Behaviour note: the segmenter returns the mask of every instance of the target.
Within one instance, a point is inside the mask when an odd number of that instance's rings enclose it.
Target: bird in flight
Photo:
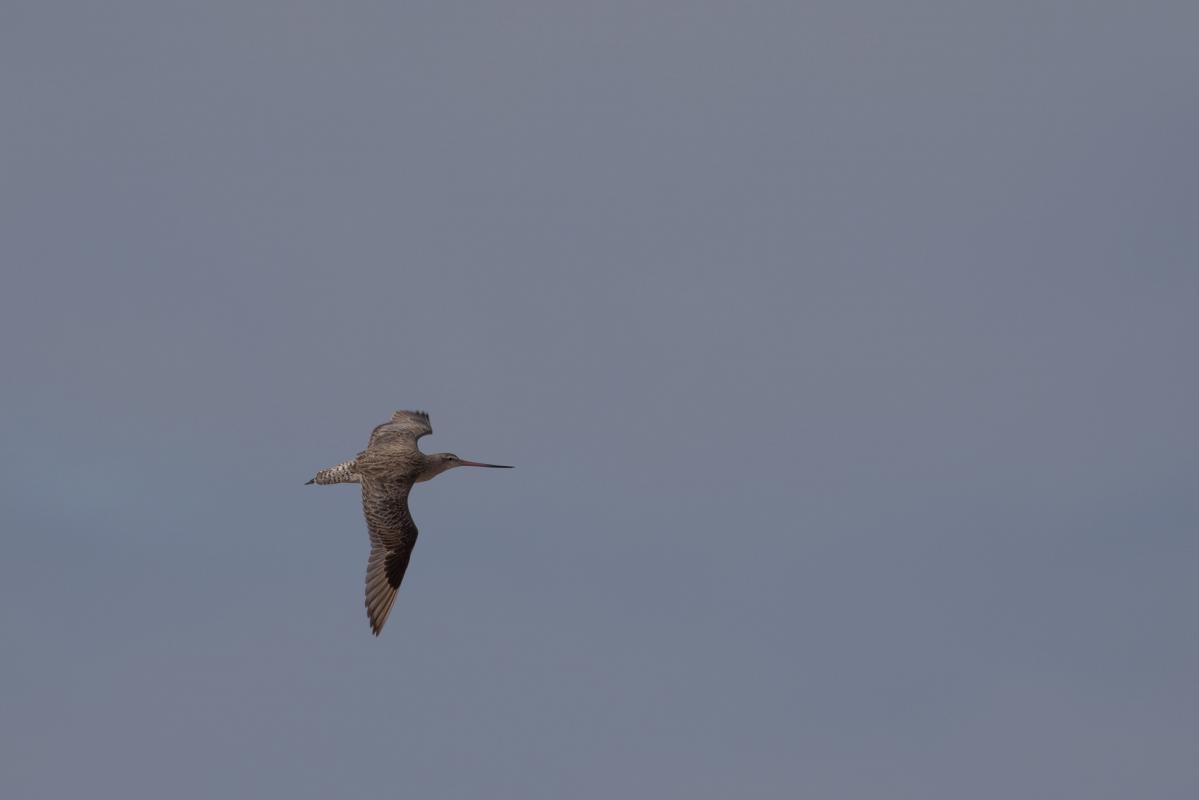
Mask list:
[[[408,496],[413,484],[429,480],[450,469],[465,466],[495,468],[512,468],[508,466],[467,461],[451,453],[423,454],[418,447],[417,439],[432,433],[428,414],[422,411],[396,411],[389,421],[378,426],[372,431],[367,447],[353,459],[318,472],[307,484],[359,483],[371,545],[365,581],[365,604],[373,634],[379,635],[388,616],[405,573],[419,532],[408,509]]]

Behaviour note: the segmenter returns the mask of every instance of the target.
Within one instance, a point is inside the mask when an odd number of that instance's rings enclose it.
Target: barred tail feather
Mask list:
[[[306,485],[313,484],[324,485],[342,483],[360,483],[360,477],[356,470],[356,459],[318,471],[313,479],[309,480]]]

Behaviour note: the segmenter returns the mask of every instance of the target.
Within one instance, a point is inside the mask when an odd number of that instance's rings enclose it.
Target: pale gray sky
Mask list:
[[[0,197],[4,274],[1,307],[0,794],[7,798],[416,797],[563,798],[1191,798],[1199,796],[1199,492],[1199,270],[1199,7],[1191,3],[453,3],[175,2],[7,3],[0,15]],[[394,408],[428,408],[437,433],[424,446],[519,467],[508,473],[450,473],[414,493],[421,542],[383,638],[370,637],[360,595],[368,543],[354,487],[304,487],[315,470],[353,455]]]

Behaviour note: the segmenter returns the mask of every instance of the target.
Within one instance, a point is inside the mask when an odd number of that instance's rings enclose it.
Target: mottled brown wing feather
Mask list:
[[[371,546],[365,581],[365,603],[373,634],[379,635],[394,603],[397,591],[403,579],[418,532],[409,512],[407,500],[411,484],[395,481],[381,481],[364,477],[362,484],[362,496],[364,512],[370,536]]]
[[[397,411],[393,415],[391,420],[376,427],[371,434],[368,447],[386,442],[401,441],[410,442],[414,448],[417,440],[423,436],[431,434],[432,430],[428,414],[422,411]]]

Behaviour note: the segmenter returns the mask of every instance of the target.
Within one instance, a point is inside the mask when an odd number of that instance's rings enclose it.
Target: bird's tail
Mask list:
[[[315,483],[321,485],[343,483],[360,483],[360,477],[356,470],[356,459],[332,467],[318,471],[314,478],[308,481],[306,485]]]

